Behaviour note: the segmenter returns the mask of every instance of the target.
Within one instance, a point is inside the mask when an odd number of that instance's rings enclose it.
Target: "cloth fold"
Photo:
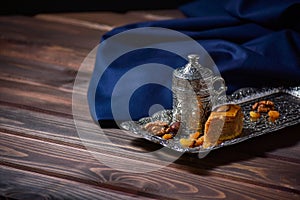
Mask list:
[[[179,8],[188,18],[130,24],[114,29],[103,36],[102,41],[124,31],[142,27],[162,27],[178,31],[187,35],[201,44],[213,59],[227,85],[229,94],[242,87],[287,86],[300,85],[300,22],[296,21],[300,18],[300,2],[295,0],[273,0],[272,2],[263,0],[199,0],[185,5]],[[109,122],[109,127],[114,119],[111,109],[111,99],[115,84],[125,72],[140,64],[153,62],[160,63],[176,68],[184,65],[186,61],[167,52],[158,51],[151,49],[147,53],[139,52],[133,52],[132,56],[119,59],[108,67],[98,83],[94,92],[91,88],[89,93],[95,92],[95,95],[89,95],[89,102],[95,97],[95,105],[89,104],[95,111],[93,117],[100,122]],[[149,115],[148,111],[153,104],[160,104],[166,109],[170,109],[172,105],[172,93],[165,88],[156,86],[152,87],[148,86],[139,90],[130,98],[129,107],[131,118],[135,120]],[[95,64],[95,68],[100,67]],[[124,90],[126,94],[126,85]]]

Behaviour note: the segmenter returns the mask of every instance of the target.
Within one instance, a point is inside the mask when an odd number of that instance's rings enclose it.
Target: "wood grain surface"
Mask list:
[[[72,95],[74,81],[78,70],[85,57],[99,42],[102,35],[115,27],[131,23],[153,20],[161,20],[185,17],[177,10],[156,11],[134,11],[121,14],[109,12],[41,14],[34,16],[0,16],[0,23],[0,135],[0,198],[7,199],[200,199],[300,199],[300,124],[212,152],[202,160],[192,154],[185,154],[170,165],[167,160],[145,156],[141,158],[140,154],[158,150],[160,146],[118,129],[106,129],[102,135],[97,132],[87,124],[84,127],[86,135],[83,139],[77,132],[72,113]],[[159,169],[148,173],[136,173],[120,171],[107,166],[97,158],[109,159],[116,165],[126,165],[129,161],[148,166],[159,167]],[[111,151],[115,148],[120,148],[129,153]],[[108,143],[103,138],[108,138],[112,142]],[[91,73],[91,68],[85,73]]]

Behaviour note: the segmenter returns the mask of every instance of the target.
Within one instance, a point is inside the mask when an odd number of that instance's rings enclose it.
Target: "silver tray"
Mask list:
[[[160,144],[176,151],[194,153],[206,152],[226,146],[235,144],[249,139],[255,137],[279,130],[280,129],[300,123],[300,85],[299,87],[283,88],[264,88],[260,89],[252,88],[244,88],[238,90],[231,95],[227,97],[227,102],[237,104],[241,106],[244,113],[244,125],[242,133],[240,136],[234,139],[226,141],[213,147],[206,149],[201,146],[193,148],[183,148],[179,142],[179,138],[174,137],[173,139],[165,140],[146,131],[142,127],[149,122],[156,121],[163,121],[168,123],[172,123],[172,110],[163,110],[156,113],[152,116],[143,118],[137,121],[127,121],[120,124],[122,128],[140,136],[152,142]],[[275,103],[275,107],[280,113],[280,117],[274,122],[269,122],[266,116],[263,116],[255,122],[250,121],[249,113],[251,110],[251,106],[256,102],[261,100],[270,100]]]

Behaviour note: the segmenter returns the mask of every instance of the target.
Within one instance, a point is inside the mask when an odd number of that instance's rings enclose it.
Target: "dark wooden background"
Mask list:
[[[40,14],[32,16],[0,16],[0,133],[0,194],[3,199],[136,199],[287,199],[300,199],[300,126],[297,125],[232,146],[216,150],[203,159],[198,159],[197,156],[186,154],[182,156],[175,162],[155,172],[140,174],[118,171],[106,166],[94,158],[82,144],[77,134],[72,115],[72,90],[75,77],[81,63],[86,56],[98,43],[103,34],[117,26],[140,21],[169,19],[184,17],[179,11],[173,10],[164,11],[133,11],[124,13],[100,12],[48,14]],[[137,139],[117,129],[107,129],[105,133],[114,143],[135,151],[146,152],[159,147],[143,139]],[[92,151],[103,153],[100,144]],[[107,156],[115,156],[117,164],[122,157],[107,154]]]

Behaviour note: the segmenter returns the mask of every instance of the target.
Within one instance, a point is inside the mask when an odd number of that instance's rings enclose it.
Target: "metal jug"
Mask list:
[[[185,134],[188,135],[197,131],[203,132],[204,127],[205,123],[211,111],[213,101],[220,97],[220,95],[225,93],[226,89],[224,79],[219,76],[214,75],[214,73],[209,69],[202,66],[199,62],[199,56],[195,54],[190,54],[192,55],[188,55],[189,62],[184,66],[173,71],[173,77],[172,83],[173,101],[173,121],[181,121],[181,134]],[[218,89],[215,89],[215,84],[219,81],[219,85]]]

